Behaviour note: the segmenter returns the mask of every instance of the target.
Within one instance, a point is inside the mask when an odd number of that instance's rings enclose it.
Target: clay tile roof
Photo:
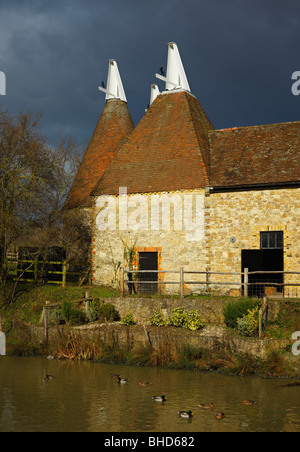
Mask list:
[[[72,186],[65,205],[66,209],[81,207],[89,207],[91,204],[90,194],[103,174],[107,169],[119,150],[119,148],[126,140],[132,131],[134,127],[126,102],[118,100],[109,100],[106,104],[87,148],[81,164]]]
[[[269,184],[280,184],[300,181],[300,122],[285,123],[228,129],[226,129],[209,133],[211,166],[210,167],[210,182],[211,186],[220,187],[232,187],[242,185]]]
[[[186,91],[175,92],[165,93],[158,96],[135,129],[93,191],[92,195],[113,194],[119,194],[119,187],[127,187],[128,193],[142,193],[202,188],[209,184],[208,176],[209,154],[208,131],[214,129],[201,106],[195,97]]]

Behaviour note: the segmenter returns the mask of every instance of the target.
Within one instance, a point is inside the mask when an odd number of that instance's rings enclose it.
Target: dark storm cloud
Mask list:
[[[51,140],[58,131],[81,140],[88,140],[104,105],[104,95],[96,90],[102,80],[106,81],[109,58],[115,58],[118,62],[130,109],[135,123],[140,120],[149,101],[151,83],[157,82],[154,75],[161,65],[165,67],[167,56],[167,43],[174,40],[178,44],[191,89],[205,109],[216,128],[299,120],[300,98],[291,94],[291,74],[300,68],[300,57],[298,52],[300,7],[299,1],[254,0],[250,1],[234,0],[154,0],[150,1],[138,0],[79,0],[42,2],[38,1],[0,1],[0,71],[5,71],[7,82],[7,95],[0,98],[1,105],[14,112],[24,108],[44,115],[42,125]],[[162,82],[158,83],[163,90]]]

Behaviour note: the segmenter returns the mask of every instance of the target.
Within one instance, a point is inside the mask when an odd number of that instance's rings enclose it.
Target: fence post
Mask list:
[[[249,277],[248,272],[249,274],[249,270],[250,269],[246,268],[244,270],[244,296],[247,297],[248,297],[249,290],[248,292],[249,285],[248,287],[249,283]]]
[[[45,306],[44,309],[44,317],[45,335],[45,339],[46,345],[48,345],[49,335],[49,326],[50,308],[48,306]],[[46,302],[46,305],[47,305],[48,302]]]
[[[66,268],[67,270],[66,260],[64,260],[62,264],[63,264],[62,267],[63,267],[62,270],[62,287],[65,288],[66,286],[67,273]]]
[[[208,293],[210,289],[209,290],[209,286],[210,274],[209,276],[210,267],[208,264],[206,267],[206,289],[207,293]]]
[[[180,270],[180,295],[182,301],[184,297],[184,267],[181,267]]]
[[[124,267],[120,267],[120,297],[123,298],[124,296],[124,286],[125,272]]]
[[[263,338],[262,337],[262,321],[263,313],[262,309],[259,309],[259,339]]]
[[[87,313],[89,311],[89,307],[91,296],[90,292],[85,292],[85,312]]]
[[[36,283],[38,279],[38,258],[35,258],[34,265],[34,282]]]

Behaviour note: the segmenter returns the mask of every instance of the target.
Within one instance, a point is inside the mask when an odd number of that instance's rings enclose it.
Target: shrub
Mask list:
[[[123,325],[127,325],[127,326],[131,325],[135,325],[136,323],[134,319],[134,317],[132,313],[130,313],[126,315],[125,316],[122,320],[121,322]]]
[[[89,303],[89,307],[87,312],[86,313],[86,320],[89,322],[94,322],[98,320],[98,308],[99,306],[97,302],[93,301]]]
[[[172,313],[171,317],[169,317],[168,322],[169,325],[176,327],[183,327],[185,322],[187,312],[181,307],[180,307],[173,310]]]
[[[246,299],[244,300],[240,300],[236,302],[228,302],[223,309],[223,313],[226,325],[231,328],[237,328],[238,324],[238,319],[242,319],[246,315],[247,315],[249,310],[252,310],[260,306],[260,302],[257,300]]]
[[[73,303],[69,301],[63,301],[62,305],[61,306],[61,313],[63,318],[66,322],[67,324],[72,325],[77,324],[83,321],[83,314],[82,310],[78,309],[79,308],[74,307]]]
[[[150,324],[158,327],[162,327],[166,324],[162,314],[160,310],[159,312],[158,308],[150,318]]]
[[[99,321],[104,322],[106,318],[108,322],[109,321],[118,321],[120,320],[120,316],[118,311],[115,307],[114,305],[109,304],[101,303],[98,310],[98,317]]]
[[[52,322],[56,324],[58,324],[62,323],[64,319],[62,313],[61,308],[54,308],[56,309],[51,309],[50,314],[50,322]]]
[[[204,328],[205,324],[205,323],[202,318],[197,312],[198,311],[191,311],[187,313],[186,313],[184,325],[185,328],[190,330],[195,331]]]
[[[175,309],[174,309],[171,316],[168,320],[168,324],[172,326],[179,327],[183,327],[190,330],[195,331],[204,327],[205,324],[202,318],[197,311],[191,311],[187,312],[184,308],[180,307]]]
[[[103,323],[105,322],[105,318],[108,321],[116,321],[120,320],[119,312],[117,310],[114,305],[108,304],[106,304],[102,302],[100,304],[99,300],[94,300],[90,303],[88,311],[86,314],[86,317],[89,322],[99,321]]]
[[[255,336],[258,330],[259,326],[259,308],[257,305],[254,309],[250,310],[249,308],[248,313],[248,314],[243,316],[243,318],[241,318],[237,319],[238,330],[244,335],[251,337]]]

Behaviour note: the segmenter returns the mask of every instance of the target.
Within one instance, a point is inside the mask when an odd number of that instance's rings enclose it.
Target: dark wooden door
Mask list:
[[[157,274],[158,266],[158,252],[139,252],[139,270],[153,270],[156,272],[139,273],[139,281],[144,281],[147,283],[139,283],[139,292],[144,293],[152,294],[158,292],[158,285],[156,281],[158,281],[158,272]],[[146,282],[149,281],[149,283]]]

